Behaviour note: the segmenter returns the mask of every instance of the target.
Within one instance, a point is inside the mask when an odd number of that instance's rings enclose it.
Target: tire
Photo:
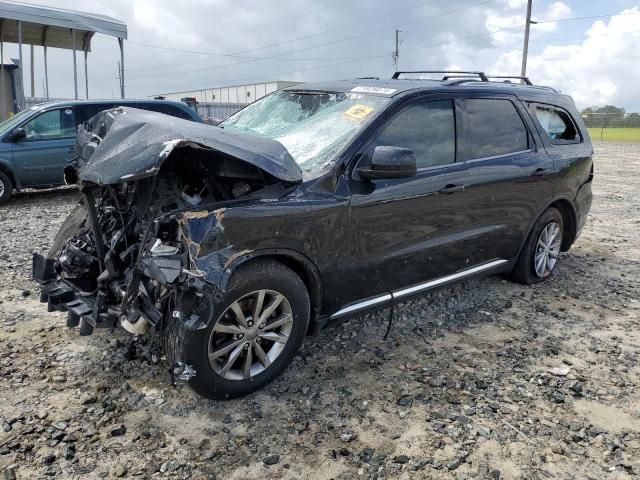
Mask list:
[[[0,170],[0,205],[8,202],[12,194],[14,186],[12,181],[6,173]]]
[[[564,228],[562,215],[556,208],[550,207],[539,217],[531,231],[522,249],[511,275],[512,280],[526,285],[542,282],[551,276],[555,269],[562,242]],[[557,234],[551,242],[552,249],[546,249],[538,244],[540,240],[544,243],[544,239],[550,237],[552,232],[557,229]],[[537,252],[543,255],[545,251],[549,254],[542,268],[540,268],[541,263],[536,264],[536,256]],[[537,259],[540,260],[540,255]]]
[[[184,340],[182,354],[185,363],[194,367],[196,375],[188,381],[194,390],[205,397],[221,400],[244,396],[267,385],[288,366],[299,349],[307,332],[310,316],[310,305],[309,294],[304,283],[292,270],[275,260],[258,260],[241,266],[233,273],[225,296],[216,309],[220,313],[208,328],[188,333]],[[253,322],[252,310],[258,305],[261,290],[263,296],[261,312],[266,319],[263,323]],[[210,360],[209,354],[218,355],[227,348],[231,348],[228,352]],[[244,325],[238,320],[237,308],[241,308]],[[269,306],[279,305],[267,318]],[[281,340],[286,337],[286,343],[277,342],[271,339],[276,338]],[[278,295],[284,297],[278,304]],[[272,327],[281,321],[282,326]]]

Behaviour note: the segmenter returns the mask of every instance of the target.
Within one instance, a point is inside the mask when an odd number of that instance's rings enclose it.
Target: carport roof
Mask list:
[[[90,40],[94,33],[101,33],[105,35],[127,39],[127,28],[126,23],[107,16],[90,13],[6,0],[0,0],[0,27],[3,42],[18,43],[18,34],[17,21],[22,22],[22,43],[37,45],[68,49],[73,48],[70,30],[76,30],[76,49],[90,49]]]

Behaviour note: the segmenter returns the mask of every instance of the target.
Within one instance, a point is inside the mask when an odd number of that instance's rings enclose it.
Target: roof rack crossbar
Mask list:
[[[513,80],[520,80],[525,83],[523,84],[529,85],[533,85],[533,84],[527,76],[513,76],[509,75],[505,76],[496,76],[490,75],[492,76],[487,76],[488,79],[492,79]]]
[[[448,80],[451,78],[460,78],[460,76],[464,76],[477,77],[482,81],[486,82],[488,79],[484,72],[478,71],[457,71],[435,70],[428,71],[397,71],[393,74],[392,79],[400,79],[401,75],[414,74],[444,74],[443,80]]]

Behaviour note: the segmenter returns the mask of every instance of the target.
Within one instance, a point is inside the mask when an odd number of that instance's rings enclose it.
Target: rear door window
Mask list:
[[[415,152],[418,169],[448,164],[455,162],[456,140],[456,133],[453,103],[450,99],[442,101],[428,101],[409,106],[403,110],[388,122],[382,129],[371,148],[371,153],[376,146],[392,146],[408,148]]]
[[[464,160],[492,157],[525,151],[530,148],[529,133],[516,107],[510,100],[502,99],[478,98],[480,99],[464,99],[463,104],[463,121],[465,128],[465,139]]]

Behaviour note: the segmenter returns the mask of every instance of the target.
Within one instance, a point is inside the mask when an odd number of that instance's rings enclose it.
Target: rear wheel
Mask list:
[[[14,187],[13,183],[9,177],[4,171],[0,171],[0,204],[3,204],[9,201]]]
[[[310,309],[309,295],[303,282],[293,271],[278,262],[270,260],[261,260],[238,268],[231,278],[226,296],[217,311],[221,312],[214,323],[204,330],[187,335],[183,351],[184,362],[195,367],[196,375],[189,382],[198,393],[210,398],[223,399],[246,395],[268,384],[287,367],[302,344],[309,323]]]
[[[556,208],[550,207],[538,219],[529,235],[512,272],[512,279],[520,283],[527,284],[539,283],[551,276],[556,267],[562,244],[563,230],[563,217]]]

